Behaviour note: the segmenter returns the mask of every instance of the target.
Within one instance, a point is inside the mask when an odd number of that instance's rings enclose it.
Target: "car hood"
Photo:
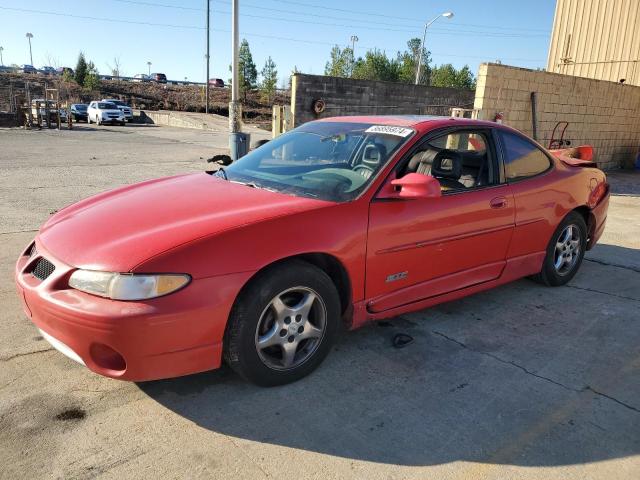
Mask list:
[[[203,173],[198,173],[152,180],[96,195],[65,208],[51,217],[40,230],[37,240],[50,254],[71,266],[90,269],[126,272],[154,256],[191,241],[272,218],[327,206],[330,202],[287,195],[234,183]]]

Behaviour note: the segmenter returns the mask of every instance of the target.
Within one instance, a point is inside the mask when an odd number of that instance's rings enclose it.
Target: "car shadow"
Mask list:
[[[614,196],[623,196],[640,197],[640,170],[620,170],[608,171],[606,172],[608,181],[611,186],[611,194]]]
[[[577,287],[546,288],[525,279],[497,289],[343,334],[330,355],[315,373],[294,384],[266,389],[247,384],[226,366],[217,371],[168,380],[138,383],[139,388],[163,406],[213,432],[244,439],[353,459],[399,465],[431,465],[458,461],[529,466],[573,465],[640,454],[640,386],[637,381],[640,370],[640,323],[629,324],[628,316],[638,305],[631,300],[616,300],[616,308],[608,304],[609,296]],[[587,261],[576,278],[586,284],[606,267]],[[401,350],[393,347],[392,340],[396,333],[410,334],[415,341]],[[640,276],[634,277],[640,289]]]

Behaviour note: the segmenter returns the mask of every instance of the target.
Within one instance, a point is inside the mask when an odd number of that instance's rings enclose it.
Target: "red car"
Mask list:
[[[585,251],[593,247],[604,230],[609,198],[606,176],[589,161],[569,157],[566,152],[549,152],[515,130],[493,123],[461,119],[407,116],[403,117],[342,117],[310,122],[269,142],[224,169],[153,180],[103,193],[63,209],[50,218],[18,259],[15,274],[24,309],[45,338],[64,353],[101,375],[135,381],[172,377],[218,368],[223,360],[245,378],[261,385],[275,385],[297,380],[315,369],[328,353],[341,321],[351,328],[459,298],[530,275],[551,287],[566,284],[579,268]]]

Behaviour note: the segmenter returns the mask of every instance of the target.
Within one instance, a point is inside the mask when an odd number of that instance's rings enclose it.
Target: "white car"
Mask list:
[[[149,82],[150,80],[149,76],[145,74],[135,74],[132,81],[135,82]]]
[[[88,118],[88,123],[90,124],[94,122],[98,125],[105,123],[111,123],[113,124],[118,123],[123,126],[124,126],[126,122],[124,114],[115,104],[108,102],[91,101],[87,110]]]
[[[120,100],[114,99],[102,99],[101,103],[102,102],[112,103],[116,105],[123,113],[127,122],[131,122],[133,119],[133,111],[131,107],[126,103]]]

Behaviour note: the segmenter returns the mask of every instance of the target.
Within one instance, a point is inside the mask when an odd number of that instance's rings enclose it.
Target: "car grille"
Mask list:
[[[119,116],[119,114],[115,114],[109,113],[108,116],[110,118],[118,118]]]
[[[51,262],[44,258],[40,258],[37,262],[33,270],[32,271],[32,275],[40,280],[44,280],[50,276],[53,272],[55,270],[55,266]]]

